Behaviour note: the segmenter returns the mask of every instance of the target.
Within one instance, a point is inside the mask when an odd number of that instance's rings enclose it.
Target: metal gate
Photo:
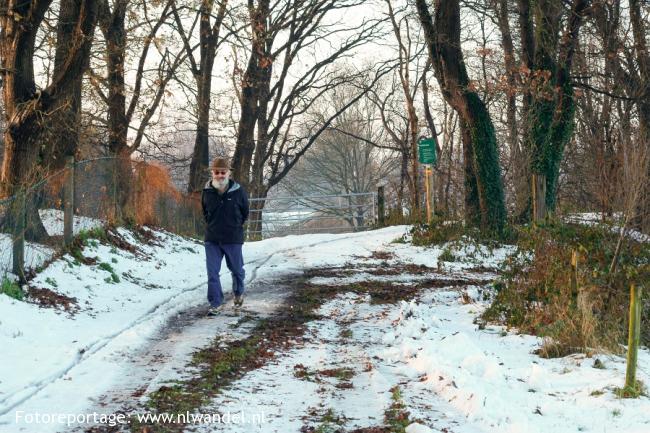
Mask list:
[[[337,195],[318,195],[283,197],[251,198],[249,219],[246,227],[248,240],[262,239],[293,234],[320,233],[338,233],[367,230],[375,226],[377,219],[377,198],[376,193],[353,193]]]

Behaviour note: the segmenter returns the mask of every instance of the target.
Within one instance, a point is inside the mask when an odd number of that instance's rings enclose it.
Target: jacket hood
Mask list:
[[[230,185],[226,193],[229,193],[237,190],[241,188],[241,185],[235,181],[231,179],[229,181],[229,185]],[[209,180],[205,183],[204,190],[214,189],[214,188],[211,183],[211,180]]]

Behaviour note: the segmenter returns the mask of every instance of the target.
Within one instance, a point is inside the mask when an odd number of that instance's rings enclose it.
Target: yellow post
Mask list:
[[[539,174],[532,174],[532,198],[533,214],[532,221],[535,223],[542,221],[546,218],[546,205],[545,201],[546,191],[546,176]]]
[[[431,190],[432,186],[430,184],[430,174],[431,168],[428,164],[425,167],[425,181],[426,197],[427,219],[427,223],[431,224],[432,216]]]
[[[571,286],[572,294],[577,294],[578,290],[578,252],[575,250],[573,250],[571,260]]]
[[[641,305],[641,295],[642,291],[640,287],[636,287],[633,283],[630,288],[629,330],[628,343],[627,365],[625,385],[624,390],[636,390],[636,374],[638,347],[640,339]]]

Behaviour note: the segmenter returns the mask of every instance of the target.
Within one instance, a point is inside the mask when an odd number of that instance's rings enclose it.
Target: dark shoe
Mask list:
[[[234,299],[234,303],[235,307],[241,307],[243,303],[243,295],[235,295]]]
[[[210,307],[210,309],[208,311],[207,316],[211,317],[218,316],[222,308],[222,305],[215,307]]]

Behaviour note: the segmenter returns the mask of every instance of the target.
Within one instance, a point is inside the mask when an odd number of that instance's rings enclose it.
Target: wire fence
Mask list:
[[[4,276],[11,272],[23,281],[30,272],[37,270],[72,245],[74,237],[82,232],[112,224],[150,225],[181,235],[202,239],[205,228],[199,194],[183,194],[174,185],[166,169],[154,164],[110,157],[80,161],[68,160],[65,168],[7,198],[0,201],[0,271]],[[251,198],[251,212],[246,227],[248,241],[291,234],[356,231],[372,228],[381,220],[377,213],[378,198],[376,192],[325,196]]]
[[[281,236],[289,234],[322,233],[336,233],[366,230],[374,227],[377,223],[377,193],[349,193],[349,194],[254,198],[250,200],[251,211],[247,227],[247,234],[250,239],[256,239]]]
[[[85,230],[90,230],[117,222],[156,226],[172,232],[188,236],[200,237],[204,227],[199,197],[181,194],[173,185],[165,169],[155,165],[112,157],[106,157],[75,162],[70,160],[63,169],[6,199],[0,201],[0,268],[5,275],[10,271],[24,281],[26,272],[37,269],[71,244],[74,236]]]

